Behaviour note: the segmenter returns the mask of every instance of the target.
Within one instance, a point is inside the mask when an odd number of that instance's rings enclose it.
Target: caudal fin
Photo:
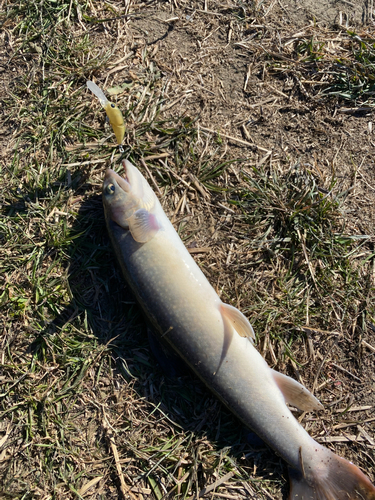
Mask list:
[[[302,464],[302,471],[290,470],[290,491],[289,500],[375,500],[375,487],[366,475],[361,472],[355,465],[327,450],[323,466],[314,471],[306,470]]]

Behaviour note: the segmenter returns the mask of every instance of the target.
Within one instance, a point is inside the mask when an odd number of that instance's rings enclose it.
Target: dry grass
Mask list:
[[[323,402],[327,410],[320,415],[301,415],[301,422],[315,438],[356,463],[373,478],[374,458],[374,231],[370,220],[352,213],[358,198],[373,200],[366,162],[353,159],[344,175],[340,168],[347,157],[338,154],[327,168],[314,157],[298,161],[289,141],[278,148],[256,133],[265,122],[270,136],[276,127],[268,112],[275,105],[304,108],[308,116],[315,111],[372,106],[372,41],[360,30],[355,34],[311,25],[299,34],[272,15],[275,5],[260,2],[252,7],[218,1],[207,13],[200,3],[114,2],[29,3],[8,1],[1,14],[3,75],[1,148],[0,283],[1,327],[0,454],[1,498],[40,499],[183,498],[281,498],[287,490],[286,464],[264,445],[258,442],[190,375],[168,378],[150,354],[145,324],[131,294],[124,285],[107,238],[99,195],[104,171],[108,165],[118,168],[120,156],[102,110],[85,88],[86,79],[96,79],[123,111],[127,125],[123,154],[144,170],[181,236],[222,298],[238,307],[249,317],[257,333],[259,349],[272,366],[303,381]],[[233,55],[232,67],[241,67],[242,101],[228,90],[235,82],[233,70],[226,72],[229,49],[246,55],[246,65]],[[177,41],[168,46],[168,36],[177,34]]]

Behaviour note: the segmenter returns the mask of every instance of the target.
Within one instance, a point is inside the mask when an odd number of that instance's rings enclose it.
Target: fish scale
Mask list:
[[[246,425],[253,430],[291,466],[289,498],[295,500],[375,500],[375,488],[367,477],[355,466],[316,442],[301,426],[287,407],[286,401],[305,411],[317,410],[323,408],[315,397],[296,381],[271,369],[253,345],[254,333],[248,320],[236,309],[222,302],[186,248],[164,212],[156,196],[138,169],[126,160],[123,164],[126,175],[124,179],[111,170],[107,171],[103,186],[103,201],[108,231],[124,275],[152,326],[163,342],[167,342],[216,396]],[[141,210],[142,217],[135,216]],[[144,209],[146,199],[148,210]]]

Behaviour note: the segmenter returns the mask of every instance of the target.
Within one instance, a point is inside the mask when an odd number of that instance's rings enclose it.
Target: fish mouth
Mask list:
[[[113,170],[109,168],[106,170],[103,184],[104,188],[110,183],[114,181],[118,184],[118,186],[126,192],[129,192],[131,188],[129,180],[126,174],[126,168],[124,164],[125,172],[125,176],[123,177],[118,174]]]

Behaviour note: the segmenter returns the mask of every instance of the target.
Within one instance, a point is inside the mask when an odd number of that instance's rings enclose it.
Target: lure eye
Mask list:
[[[111,108],[115,109],[114,108],[117,106],[113,103],[111,103]]]
[[[115,188],[114,184],[108,184],[106,188],[106,190],[107,194],[112,195],[115,193]]]

